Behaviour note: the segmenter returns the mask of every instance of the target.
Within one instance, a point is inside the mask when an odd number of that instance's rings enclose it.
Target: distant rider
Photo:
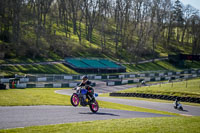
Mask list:
[[[179,103],[179,98],[176,98],[175,101],[175,108],[177,108],[179,106],[180,102]]]
[[[175,100],[174,105],[175,103],[174,108],[176,109],[183,110],[183,108],[180,102],[180,98],[178,96]]]

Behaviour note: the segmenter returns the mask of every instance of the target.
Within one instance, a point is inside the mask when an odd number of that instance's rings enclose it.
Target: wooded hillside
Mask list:
[[[71,56],[79,57],[80,56],[86,56],[111,57],[132,62],[136,62],[144,58],[154,58],[173,53],[179,53],[200,54],[200,15],[198,10],[189,5],[184,6],[179,0],[174,1],[170,0],[0,0],[0,58],[5,59],[18,57],[35,58],[41,57],[46,58],[58,57],[61,58]]]

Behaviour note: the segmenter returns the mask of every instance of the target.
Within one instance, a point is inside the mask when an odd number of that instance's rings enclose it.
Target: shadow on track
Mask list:
[[[187,110],[182,109],[184,110],[177,110],[181,112],[181,111],[184,112],[190,112]]]
[[[80,112],[79,114],[83,114],[96,115],[103,115],[116,116],[121,116],[119,115],[118,115],[110,113],[99,113],[101,112],[94,113],[90,112],[84,113]]]

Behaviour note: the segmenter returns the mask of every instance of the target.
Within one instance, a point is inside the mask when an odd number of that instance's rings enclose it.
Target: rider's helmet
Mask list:
[[[88,79],[88,76],[86,75],[85,74],[82,78],[83,82],[84,82],[86,87],[91,85],[91,83]]]
[[[88,79],[87,75],[84,75],[82,78],[82,80],[84,80]]]
[[[180,98],[178,97],[177,96],[176,101],[180,101]]]

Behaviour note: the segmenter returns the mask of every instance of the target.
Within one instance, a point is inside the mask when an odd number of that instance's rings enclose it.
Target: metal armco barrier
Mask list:
[[[74,82],[72,83],[59,83],[47,84],[49,83],[45,84],[38,84],[40,83],[36,84],[22,83],[16,85],[16,88],[64,88],[71,87],[75,87],[81,83]],[[96,83],[92,83],[91,86],[96,86]]]
[[[123,97],[133,97],[148,98],[158,99],[165,100],[171,100],[173,101],[177,98],[179,98],[181,102],[187,102],[196,103],[200,103],[200,98],[188,97],[180,97],[176,96],[160,95],[153,94],[137,93],[110,93],[110,96]]]
[[[157,72],[134,74],[130,73],[117,75],[88,75],[88,78],[91,80],[114,79],[134,78],[147,78],[149,79],[157,77],[173,77],[174,75],[187,74],[200,74],[200,70],[184,70],[186,71],[178,72],[172,72],[172,71],[156,73]],[[51,82],[63,80],[81,80],[81,77],[84,75],[37,75],[33,76],[29,76],[22,78],[20,78],[20,82]],[[0,81],[2,83],[7,83],[9,82],[9,78],[1,78]],[[157,79],[156,79],[156,80],[160,81]]]
[[[199,76],[200,76],[200,73],[199,75],[195,74],[191,74],[193,75],[176,75],[172,76],[160,77],[152,77],[148,78],[150,77],[142,78],[135,78],[131,80],[123,80],[123,78],[120,82],[119,80],[115,81],[109,81],[105,84],[108,86],[114,86],[127,84],[138,83],[142,81],[148,82],[153,81],[158,81],[171,80],[180,79],[178,78],[186,79],[195,78]]]
[[[186,70],[179,72],[165,71],[167,72],[153,72],[136,74],[132,73],[128,73],[116,75],[112,74],[113,75],[88,75],[88,78],[91,80],[103,80],[116,79],[116,81],[109,81],[108,80],[107,85],[111,86],[118,85],[129,84],[134,83],[138,83],[142,81],[142,80],[149,81],[157,81],[170,80],[182,78],[186,79],[191,78],[199,77],[200,75],[200,69],[198,70]],[[51,82],[56,82],[58,81],[62,83],[66,82],[73,82],[73,80],[80,80],[83,75],[58,75],[52,74],[54,75],[28,75],[25,77],[20,77],[19,79],[19,83],[25,83],[27,84],[19,85],[21,87],[25,86],[28,87],[41,87],[52,86],[54,87],[59,86],[63,87],[74,86],[73,84],[68,85],[64,84],[65,85],[62,84],[50,85]],[[3,78],[3,76],[0,80],[0,83],[9,83],[10,79],[11,78]],[[44,83],[48,85],[40,85],[39,86],[40,82],[46,82]],[[130,80],[124,78],[126,78],[133,78]],[[191,75],[192,73],[192,77]]]

